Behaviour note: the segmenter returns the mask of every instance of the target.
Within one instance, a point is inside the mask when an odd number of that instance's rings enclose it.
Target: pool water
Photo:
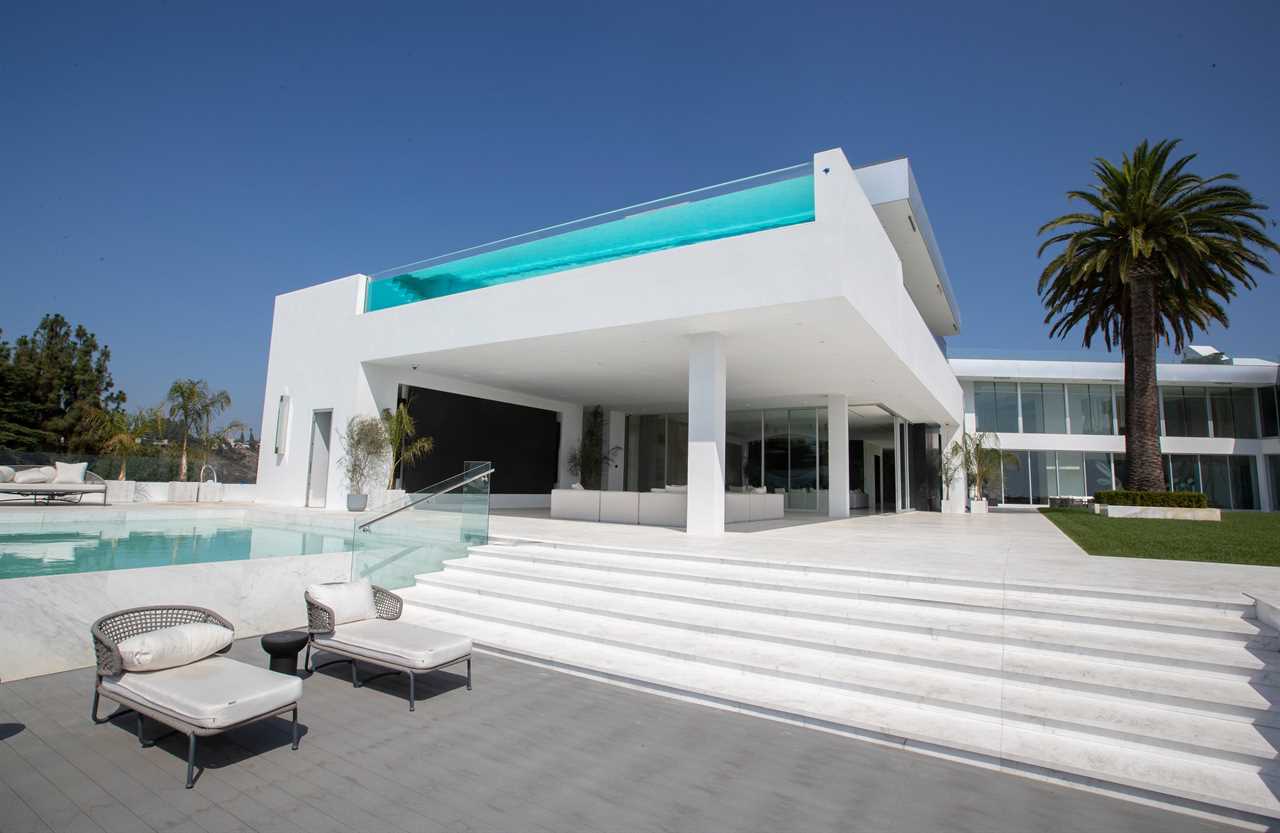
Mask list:
[[[366,308],[368,312],[672,248],[814,221],[815,217],[814,176],[810,174],[718,195],[631,214],[620,219],[434,264],[428,267],[371,281],[367,288]]]
[[[251,524],[242,520],[220,519],[166,520],[87,523],[4,524],[0,529],[0,579],[252,559],[257,558],[347,552],[352,550],[352,535],[330,530]]]

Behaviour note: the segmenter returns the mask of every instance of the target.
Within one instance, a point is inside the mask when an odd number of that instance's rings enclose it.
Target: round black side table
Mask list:
[[[275,672],[293,675],[297,675],[297,655],[307,643],[308,635],[302,631],[283,631],[264,635],[261,638],[262,649],[270,656],[269,669]]]

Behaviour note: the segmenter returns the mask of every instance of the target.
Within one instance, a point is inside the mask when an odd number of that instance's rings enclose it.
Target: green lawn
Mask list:
[[[1097,555],[1269,565],[1280,566],[1280,513],[1240,512],[1223,512],[1221,522],[1107,518],[1082,509],[1041,509],[1040,511],[1089,554]]]

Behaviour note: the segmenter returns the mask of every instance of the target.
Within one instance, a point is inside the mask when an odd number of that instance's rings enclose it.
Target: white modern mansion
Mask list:
[[[405,490],[417,490],[463,470],[469,461],[493,461],[494,507],[551,507],[572,518],[685,525],[690,533],[717,534],[729,523],[803,511],[841,518],[853,511],[964,510],[963,482],[941,483],[939,454],[963,430],[992,431],[1018,459],[990,489],[993,503],[1043,503],[1052,495],[1086,495],[1123,479],[1119,363],[947,360],[945,339],[961,329],[958,307],[907,159],[853,168],[839,149],[818,153],[808,163],[603,214],[373,275],[353,275],[277,297],[263,416],[267,432],[258,471],[259,501],[337,508],[345,501],[338,437],[348,419],[405,403],[437,450],[397,474]],[[1222,360],[1161,366],[1166,454],[1174,486],[1203,489],[1221,507],[1276,510],[1280,461],[1274,362]],[[603,472],[574,475],[571,461],[585,434],[604,451]]]

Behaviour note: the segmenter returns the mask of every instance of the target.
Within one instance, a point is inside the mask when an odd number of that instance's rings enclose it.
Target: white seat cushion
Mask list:
[[[371,583],[368,577],[353,581],[328,584],[315,584],[308,586],[306,592],[312,600],[330,608],[335,616],[335,625],[377,618],[377,612]]]
[[[88,462],[74,463],[55,462],[55,475],[52,481],[54,483],[84,483]]]
[[[399,620],[372,619],[338,626],[332,636],[315,637],[314,643],[319,649],[331,648],[343,653],[355,654],[370,661],[402,668],[421,669],[433,668],[459,659],[472,653],[472,642],[469,638],[416,625]]]
[[[101,684],[104,692],[115,693],[155,710],[201,728],[212,729],[225,728],[298,702],[302,692],[302,681],[298,677],[274,672],[221,656],[215,656],[187,665],[153,672],[127,672],[117,677],[104,678]]]
[[[131,672],[154,671],[190,664],[210,656],[230,644],[234,637],[233,631],[223,626],[211,623],[187,623],[144,633],[122,640],[117,646],[122,658],[124,669]]]
[[[15,480],[14,482],[0,483],[0,491],[17,492],[33,492],[57,494],[95,493],[106,491],[106,484],[98,482],[59,484],[44,481],[23,483]]]
[[[52,480],[52,476],[48,473],[44,467],[39,468],[29,468],[16,471],[13,478],[13,483],[22,484],[34,484],[47,483]]]
[[[12,481],[15,471],[12,467],[6,466],[0,466],[0,483],[7,483]]]

